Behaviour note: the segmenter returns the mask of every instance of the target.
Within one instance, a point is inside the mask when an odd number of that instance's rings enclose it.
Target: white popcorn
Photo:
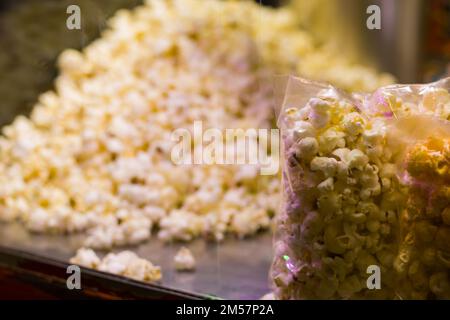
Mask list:
[[[191,271],[195,270],[196,264],[196,263],[195,259],[190,250],[185,247],[182,247],[177,253],[174,258],[174,263],[176,270],[181,271]]]
[[[336,148],[341,148],[345,147],[344,133],[333,128],[330,128],[320,135],[318,139],[319,145],[319,149],[321,153],[328,153],[335,149]]]
[[[301,139],[297,145],[296,144],[297,148],[296,153],[299,157],[301,157],[307,158],[315,156],[319,150],[319,146],[317,141],[315,138],[311,137],[307,137],[302,139]]]
[[[150,282],[155,281],[159,281],[161,278],[161,272],[160,268],[155,266],[148,261],[143,259],[138,258],[132,260],[128,265],[123,275],[140,281]]]
[[[100,265],[101,261],[100,259],[92,249],[85,248],[81,248],[79,249],[78,249],[75,256],[70,259],[70,263],[80,265],[86,267],[95,269]]]
[[[85,213],[81,214],[79,213],[73,212],[68,215],[66,219],[67,227],[66,227],[69,232],[78,232],[83,231],[89,228],[91,224],[91,219],[90,215]]]
[[[115,274],[124,274],[128,267],[132,261],[138,259],[138,256],[134,252],[128,251],[123,251],[117,254],[110,253],[103,258],[98,268],[98,270]]]
[[[157,234],[160,239],[165,241],[173,239],[188,241],[201,234],[202,230],[203,230],[204,222],[202,218],[190,212],[182,210],[173,210],[165,217],[160,220],[161,231]]]
[[[119,138],[126,139],[131,139],[135,138],[139,136],[139,134],[135,127],[130,123],[124,119],[125,118],[119,116],[115,116],[111,122],[109,127],[108,130],[115,136]]]
[[[132,244],[136,244],[148,239],[151,233],[150,231],[152,226],[151,221],[147,218],[138,218],[130,219],[121,224],[120,226],[126,238],[126,243]]]
[[[120,140],[116,139],[108,139],[106,143],[106,146],[108,150],[112,153],[120,153],[124,151],[124,146],[122,142]]]
[[[119,188],[118,193],[122,198],[138,206],[148,204],[152,199],[151,194],[152,190],[145,186],[129,184],[122,184]]]
[[[258,230],[266,228],[269,226],[270,222],[269,218],[263,209],[257,210],[253,208],[244,209],[232,216],[230,228],[238,237],[242,238],[247,235],[256,233]]]
[[[394,134],[394,138],[390,137],[391,124],[400,119],[389,119],[390,112],[394,115],[411,115],[427,112],[442,119],[448,117],[444,111],[434,112],[440,100],[449,100],[450,96],[446,90],[432,100],[423,89],[413,94],[419,105],[429,104],[429,109],[420,111],[417,104],[404,103],[400,98],[389,94],[390,87],[379,89],[374,104],[361,111],[361,95],[354,95],[352,102],[344,96],[327,96],[327,104],[322,105],[319,99],[311,98],[304,108],[315,115],[307,120],[319,128],[313,135],[296,140],[289,136],[297,121],[304,121],[302,113],[288,108],[281,116],[288,133],[285,137],[286,154],[284,195],[286,200],[278,221],[278,237],[275,244],[275,257],[272,267],[275,299],[344,299],[367,298],[384,299],[405,298],[420,299],[449,297],[448,259],[439,258],[438,252],[448,251],[449,229],[447,225],[449,196],[447,183],[443,182],[448,176],[445,166],[445,154],[449,150],[448,131],[436,138],[420,139],[412,150],[406,149],[400,140],[404,139],[413,146],[415,135],[423,132],[416,126],[423,124],[413,117],[399,120],[408,121],[412,134]],[[382,274],[381,290],[367,290],[367,268],[372,265],[380,266]],[[327,113],[326,121],[317,121],[321,113]],[[432,118],[448,130],[448,123]],[[430,125],[427,130],[439,132],[440,128]],[[399,126],[403,128],[405,123],[400,122]]]
[[[47,211],[43,209],[39,208],[30,212],[27,223],[27,228],[28,228],[32,231],[41,232],[47,229],[49,222],[51,216],[48,211]]]
[[[261,169],[256,165],[244,165],[240,166],[236,174],[235,180],[240,181],[244,181],[250,182],[255,181],[259,173],[259,169]]]
[[[128,244],[137,244],[148,239],[151,233],[152,224],[151,220],[140,212],[130,212],[127,210],[119,210],[116,215],[117,219],[122,220],[120,222],[114,219],[102,219],[102,221],[97,222],[97,226],[89,230],[88,236],[85,240],[85,246],[106,249],[116,246]]]
[[[308,105],[311,110],[309,114],[310,123],[312,124],[314,128],[318,129],[322,128],[327,125],[330,119],[330,115],[328,114],[328,110],[330,106],[330,105],[327,101],[317,98],[311,98],[306,107],[308,109]]]
[[[118,230],[114,227],[102,227],[98,226],[90,230],[88,237],[84,240],[84,245],[88,247],[107,249],[112,247],[114,244],[114,240],[115,234],[117,235]]]
[[[134,252],[128,251],[123,251],[117,254],[110,253],[102,259],[99,258],[92,249],[84,248],[80,248],[77,252],[75,256],[70,259],[70,263],[76,264],[101,271],[129,277],[141,281],[149,282],[158,281],[161,279],[161,271],[160,267],[154,265],[149,261],[138,257]]]
[[[351,112],[353,113],[346,114],[343,119],[343,123],[342,125],[345,129],[347,133],[348,134],[354,136],[362,133],[364,129],[364,122],[360,114],[356,112]],[[370,132],[369,135],[370,137]]]
[[[259,299],[261,300],[275,300],[275,297],[273,292],[269,292],[271,293],[268,293],[264,295]]]

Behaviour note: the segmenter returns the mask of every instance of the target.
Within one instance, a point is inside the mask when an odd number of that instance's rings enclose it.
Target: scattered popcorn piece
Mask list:
[[[196,264],[195,258],[189,249],[185,247],[182,247],[177,253],[174,258],[174,262],[176,270],[181,271],[191,271],[195,270]]]

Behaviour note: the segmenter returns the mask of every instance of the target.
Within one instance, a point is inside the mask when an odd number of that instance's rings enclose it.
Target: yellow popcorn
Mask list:
[[[327,177],[334,176],[336,172],[338,162],[334,158],[322,157],[315,157],[311,162],[310,167],[312,171],[319,171],[323,173],[325,177]]]

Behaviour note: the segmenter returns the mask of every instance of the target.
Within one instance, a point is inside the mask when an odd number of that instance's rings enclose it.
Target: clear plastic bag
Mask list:
[[[358,299],[362,298],[403,299],[450,298],[450,78],[426,85],[394,85],[380,88],[372,94],[346,94],[331,86],[292,77],[288,81],[278,121],[282,134],[283,174],[283,209],[276,221],[275,255],[271,273],[275,295],[277,299]]]

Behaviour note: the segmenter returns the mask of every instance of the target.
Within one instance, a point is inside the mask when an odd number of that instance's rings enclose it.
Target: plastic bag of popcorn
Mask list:
[[[394,85],[380,88],[372,94],[347,94],[331,86],[291,77],[288,82],[278,120],[282,132],[283,152],[283,208],[277,220],[274,261],[271,272],[275,294],[278,299],[411,299],[450,298],[450,78],[426,85]]]

